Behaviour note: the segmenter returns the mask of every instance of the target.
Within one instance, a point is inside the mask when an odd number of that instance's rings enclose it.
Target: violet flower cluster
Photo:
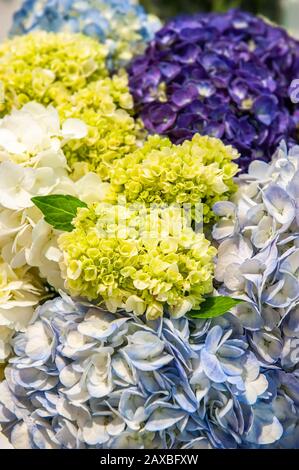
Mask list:
[[[37,310],[36,317],[25,333],[17,334],[14,340],[14,355],[5,371],[6,379],[0,385],[0,420],[3,430],[15,448],[181,448],[241,448],[294,445],[298,412],[298,376],[278,369],[267,369],[253,352],[239,320],[231,314],[212,320],[190,320],[185,317],[178,319],[164,317],[146,324],[143,319],[124,314],[115,316],[97,307],[73,301],[64,295],[46,303]]]
[[[289,36],[285,30],[248,13],[237,10],[231,10],[223,14],[213,13],[179,17],[172,20],[157,33],[144,55],[137,58],[130,66],[130,87],[138,110],[149,132],[168,135],[174,143],[179,143],[197,133],[212,135],[237,148],[241,155],[238,163],[242,170],[246,170],[251,161],[257,159],[268,161],[283,137],[289,145],[294,145],[298,137],[299,110],[289,97],[289,88],[293,79],[299,76],[299,42]]]

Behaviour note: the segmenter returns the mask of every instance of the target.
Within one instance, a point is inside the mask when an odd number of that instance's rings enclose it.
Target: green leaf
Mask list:
[[[34,197],[30,200],[40,209],[44,216],[46,222],[53,226],[55,229],[69,232],[73,230],[74,228],[72,224],[74,217],[76,217],[78,208],[87,207],[85,203],[78,199],[72,196],[68,195],[51,195],[47,196],[42,196]]]
[[[200,318],[205,319],[217,317],[222,315],[226,313],[233,307],[244,301],[239,299],[235,299],[227,296],[218,296],[216,297],[208,297],[200,306],[200,311],[191,311],[188,315],[192,318]]]

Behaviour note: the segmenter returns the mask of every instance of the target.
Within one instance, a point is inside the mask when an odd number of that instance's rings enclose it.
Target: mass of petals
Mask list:
[[[26,267],[14,269],[6,262],[0,258],[0,364],[9,356],[11,349],[11,339],[16,331],[25,331],[26,328],[33,315],[35,308],[42,299],[45,293],[41,283],[33,269]]]
[[[61,123],[56,110],[52,106],[46,107],[31,101],[20,110],[15,110],[0,121],[0,279],[0,361],[10,353],[10,342],[14,332],[25,328],[29,321],[37,304],[48,293],[46,283],[55,288],[64,287],[59,264],[62,254],[58,246],[58,237],[60,232],[46,223],[41,212],[32,202],[32,197],[54,194],[69,194],[80,198],[86,203],[104,200],[110,186],[93,173],[88,173],[75,182],[70,178],[68,167],[63,148],[70,140],[75,141],[85,137],[87,129],[82,121],[70,118]]]
[[[72,119],[66,123],[63,132],[70,141],[64,149],[68,162],[77,178],[91,171],[96,171],[103,178],[107,178],[107,168],[113,160],[135,150],[139,137],[141,125],[132,118],[133,100],[129,92],[127,73],[121,71],[109,78],[105,60],[107,56],[107,47],[93,39],[81,34],[50,33],[40,31],[5,41],[0,47],[0,79],[3,89],[3,100],[0,100],[0,116],[4,116],[15,108],[19,109],[25,104],[32,101],[48,106],[50,104],[54,106],[63,122]],[[2,132],[2,140],[6,142],[6,150],[22,151],[26,142],[20,142],[17,149],[17,142],[11,138],[9,127]],[[87,135],[76,142],[70,139],[74,131],[77,138],[83,129],[73,129],[78,119],[83,121],[87,127]],[[51,126],[57,126],[57,113],[53,111],[53,122]],[[35,132],[33,126],[32,131],[28,131],[28,141]]]
[[[245,300],[231,311],[244,330],[244,337],[264,370],[276,370],[277,377],[285,391],[279,398],[281,406],[278,416],[284,416],[283,421],[288,423],[289,431],[278,447],[299,448],[299,438],[297,427],[299,416],[298,405],[289,400],[288,394],[292,389],[293,397],[298,397],[299,343],[299,194],[298,190],[299,160],[299,147],[294,147],[289,151],[283,142],[269,164],[257,161],[252,163],[247,174],[242,174],[238,180],[239,189],[232,199],[231,203],[217,203],[215,209],[219,216],[219,222],[214,226],[213,235],[219,244],[215,275],[218,282],[219,291],[228,295]]]
[[[190,16],[186,15],[170,20],[155,36],[144,55],[137,58],[130,66],[130,85],[137,109],[147,129],[152,133],[157,133],[169,136],[175,144],[191,138],[196,132],[221,138],[224,143],[232,145],[240,152],[239,166],[245,171],[251,161],[257,159],[268,162],[283,137],[290,146],[296,142],[299,119],[298,107],[291,100],[289,90],[292,80],[299,75],[299,42],[289,36],[285,30],[249,13],[236,10],[231,10],[225,13],[201,13]]]
[[[21,449],[299,449],[299,112],[296,90],[299,74],[299,41],[265,19],[239,10],[180,16],[163,26],[134,0],[24,0],[14,17],[11,38],[0,44],[0,445]]]
[[[193,320],[164,317],[148,323],[124,312],[113,315],[102,309],[88,304],[81,304],[63,296],[47,302],[37,310],[35,319],[24,333],[17,334],[14,341],[14,354],[5,372],[6,379],[0,385],[0,420],[3,430],[15,448],[52,449],[96,448],[100,449],[123,448],[187,449],[198,448],[243,448],[277,446],[296,435],[290,415],[297,405],[298,378],[275,369],[265,371],[249,348],[238,319]]]
[[[238,166],[233,162],[239,155],[232,147],[226,146],[218,139],[196,134],[191,141],[186,141],[180,145],[173,145],[169,139],[157,136],[150,137],[142,147],[121,159],[116,159],[110,171],[110,182],[115,193],[124,195],[129,203],[137,202],[148,205],[153,204],[190,204],[193,210],[192,217],[200,222],[200,218],[207,222],[213,217],[212,208],[216,201],[227,199],[234,189],[233,176],[238,172]],[[198,215],[195,208],[197,204]]]
[[[122,307],[138,316],[144,313],[149,320],[162,316],[166,307],[174,317],[181,317],[193,308],[197,308],[204,299],[204,295],[213,292],[213,261],[216,251],[202,233],[196,233],[188,224],[184,213],[180,207],[152,208],[145,208],[138,210],[133,206],[114,205],[99,203],[78,210],[77,216],[73,223],[76,230],[64,233],[59,237],[59,246],[63,253],[63,259],[61,263],[62,275],[65,279],[65,288],[74,296],[84,297],[99,303],[104,302],[109,311],[115,312]]]
[[[143,52],[147,43],[154,37],[154,33],[162,26],[159,19],[153,15],[148,15],[136,0],[24,0],[20,8],[14,15],[14,19],[10,34],[15,35],[22,35],[33,31],[42,30],[53,32],[82,33],[93,38],[106,45],[109,52],[107,59],[107,65],[111,69],[126,65],[133,56]]]

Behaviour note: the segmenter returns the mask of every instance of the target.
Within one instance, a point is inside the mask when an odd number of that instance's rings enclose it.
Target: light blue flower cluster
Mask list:
[[[238,180],[239,189],[231,202],[217,203],[214,208],[220,219],[213,231],[214,238],[220,242],[216,271],[216,278],[219,283],[221,293],[246,300],[241,304],[232,312],[245,330],[247,341],[263,369],[273,370],[267,373],[283,391],[279,399],[279,410],[276,414],[284,423],[288,422],[289,429],[280,445],[299,448],[299,417],[298,413],[299,397],[299,146],[293,148],[289,151],[283,142],[272,159],[272,163],[254,162],[250,165],[248,174],[241,175]]]
[[[253,162],[249,168],[249,173],[239,177],[239,188],[232,202],[217,203],[214,208],[220,219],[213,232],[214,238],[221,241],[218,252],[218,261],[216,269],[216,279],[223,284],[223,289],[229,294],[245,299],[247,303],[239,305],[235,312],[248,332],[251,345],[260,358],[262,363],[279,365],[290,370],[298,365],[299,353],[299,147],[293,147],[288,154],[285,144],[282,144],[274,156],[271,164],[260,162]]]
[[[99,40],[107,45],[110,51],[108,59],[108,67],[114,69],[127,64],[133,56],[143,52],[145,46],[153,37],[155,33],[161,26],[160,20],[152,15],[148,15],[136,0],[24,0],[22,6],[15,14],[11,31],[11,35],[21,35],[32,31],[43,30],[50,32],[67,32],[76,33],[80,32]]]
[[[64,295],[46,303],[37,310],[35,319],[25,333],[17,334],[14,340],[15,355],[6,369],[6,380],[0,384],[0,424],[15,448],[35,448],[240,448],[277,445],[284,439],[294,439],[299,398],[298,393],[298,376],[274,369],[267,371],[259,366],[259,361],[251,351],[238,318],[230,314],[219,319],[207,320],[171,319],[166,316],[148,324],[127,314],[113,315],[97,307],[76,302]]]

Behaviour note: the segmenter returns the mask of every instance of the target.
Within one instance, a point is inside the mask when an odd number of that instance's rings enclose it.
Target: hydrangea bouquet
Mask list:
[[[142,53],[158,25],[134,0],[119,1],[27,0],[14,18],[13,37],[0,45],[0,77],[3,93],[0,115],[0,429],[15,449],[113,449],[117,448],[198,449],[299,448],[299,181],[298,110],[288,97],[289,87],[299,68],[299,43],[281,29],[261,19],[235,10],[222,14],[197,15],[175,19],[158,31],[145,53],[123,68],[135,53]]]

